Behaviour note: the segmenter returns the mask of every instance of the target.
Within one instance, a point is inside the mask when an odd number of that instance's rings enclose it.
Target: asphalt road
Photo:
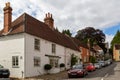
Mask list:
[[[34,77],[32,78],[35,78],[31,80],[36,80],[37,78],[37,80],[41,79],[46,80],[120,80],[120,62],[114,62],[114,63],[108,66],[104,67],[100,69],[97,69],[97,70],[93,72],[89,72],[88,75],[83,78],[68,78],[67,71],[64,71],[59,73],[53,74],[45,75]]]
[[[110,65],[97,70],[93,72],[89,72],[89,73],[86,77],[82,78],[79,78],[75,79],[77,78],[65,79],[63,80],[120,80],[120,62],[114,62],[114,63]]]

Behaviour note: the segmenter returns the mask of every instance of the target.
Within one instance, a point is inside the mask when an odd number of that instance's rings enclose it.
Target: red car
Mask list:
[[[72,67],[73,68],[68,71],[68,76],[69,78],[78,77],[83,77],[88,74],[87,70],[83,68],[83,65],[79,64],[81,65],[75,65]]]
[[[85,67],[87,71],[95,71],[96,70],[95,66],[91,63],[89,63],[84,66]]]

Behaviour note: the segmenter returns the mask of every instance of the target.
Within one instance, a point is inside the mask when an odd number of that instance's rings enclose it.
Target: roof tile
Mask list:
[[[14,21],[13,20],[12,25],[10,31],[7,35],[21,33],[25,32],[26,33],[42,38],[49,41],[53,42],[57,44],[59,44],[68,48],[72,48],[71,49],[79,51],[79,50],[76,44],[74,44],[74,41],[73,43],[72,38],[65,35],[55,30],[50,29],[46,24],[40,21],[25,13],[19,17]],[[2,30],[0,33],[1,37],[2,35]]]

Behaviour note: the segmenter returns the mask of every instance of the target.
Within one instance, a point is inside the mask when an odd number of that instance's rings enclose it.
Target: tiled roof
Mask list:
[[[102,48],[100,46],[96,45],[95,45],[92,47],[96,50],[102,50]]]
[[[120,44],[115,44],[115,48],[116,50],[120,50]]]
[[[94,48],[90,48],[91,51],[95,53],[97,52]]]
[[[88,44],[83,43],[77,39],[76,38],[72,38],[76,44],[80,47],[80,46],[85,48],[88,49],[89,49],[87,45]]]
[[[74,43],[71,38],[72,37],[69,37],[61,33],[51,29],[44,23],[40,21],[25,13],[19,17],[14,21],[12,23],[12,27],[11,25],[10,32],[6,35],[21,33],[26,33],[39,37],[44,39],[55,43],[63,46],[68,48],[72,48],[71,49],[79,51],[79,50],[76,44],[74,44]],[[3,36],[2,33],[3,32],[0,32],[0,36]]]

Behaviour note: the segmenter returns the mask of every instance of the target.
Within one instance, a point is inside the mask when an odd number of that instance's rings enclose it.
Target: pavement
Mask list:
[[[62,80],[68,78],[67,75],[67,71],[63,71],[55,74],[47,74],[35,77],[32,78],[37,79],[50,80]]]
[[[58,73],[52,74],[47,74],[38,76],[32,77],[25,79],[14,79],[16,78],[12,79],[14,78],[10,79],[11,80],[62,80],[67,78],[67,71],[63,71]],[[0,80],[1,80],[1,79],[0,78]]]
[[[102,80],[120,80],[120,62],[116,62],[117,64],[117,65],[114,69],[114,70],[107,74],[106,73],[106,77]]]

